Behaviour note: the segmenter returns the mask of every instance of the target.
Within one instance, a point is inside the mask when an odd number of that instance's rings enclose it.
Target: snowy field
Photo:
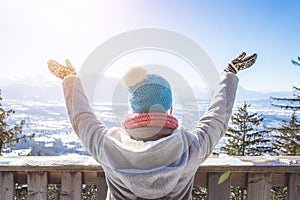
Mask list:
[[[12,109],[17,112],[8,119],[9,124],[15,124],[23,119],[27,120],[23,131],[26,133],[35,133],[36,135],[34,139],[25,144],[19,145],[15,148],[26,148],[30,147],[34,149],[35,153],[40,152],[45,155],[61,155],[70,153],[87,154],[85,150],[82,146],[76,135],[73,131],[67,115],[64,101],[40,101],[20,100],[6,99],[2,103],[5,110]],[[249,112],[256,112],[265,116],[264,125],[268,127],[276,127],[284,119],[288,119],[291,114],[291,111],[285,110],[272,106],[269,100],[256,100],[254,101],[247,101],[247,103],[251,103],[251,107],[249,108]],[[127,105],[112,105],[108,103],[96,103],[93,108],[97,116],[107,127],[120,126],[120,121],[126,116],[128,109]],[[186,106],[182,105],[176,105],[173,113],[179,120],[181,125],[191,130],[192,130],[196,123],[198,118],[203,115],[209,104],[209,101],[199,101],[197,105],[192,106],[191,104]],[[243,101],[236,101],[234,108],[234,112],[237,112],[237,107],[242,105]],[[222,146],[225,141],[223,137],[218,146]]]

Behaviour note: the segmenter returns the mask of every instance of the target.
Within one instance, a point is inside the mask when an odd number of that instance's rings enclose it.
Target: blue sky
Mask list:
[[[48,71],[46,63],[50,58],[63,62],[65,58],[69,58],[75,66],[78,71],[84,61],[91,52],[104,41],[123,32],[141,28],[159,28],[173,30],[187,36],[204,48],[217,67],[221,71],[231,59],[243,50],[249,53],[258,52],[258,60],[253,68],[239,73],[240,85],[250,90],[271,91],[291,90],[293,85],[300,86],[300,69],[291,64],[291,59],[296,59],[300,54],[300,28],[299,24],[300,18],[300,2],[296,0],[277,1],[265,0],[251,0],[246,1],[232,0],[198,0],[191,1],[169,0],[149,0],[73,1],[54,0],[50,1],[26,0],[27,1],[13,0],[9,1],[0,1],[0,58],[1,64],[0,87],[9,80],[17,81],[26,77],[41,76],[46,79],[57,81]]]

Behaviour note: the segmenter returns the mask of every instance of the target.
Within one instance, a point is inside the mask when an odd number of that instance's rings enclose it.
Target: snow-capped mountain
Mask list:
[[[33,99],[45,101],[52,100],[63,100],[63,96],[61,84],[61,80],[53,81],[49,81],[40,77],[34,77],[21,80],[14,82],[0,82],[0,89],[2,89],[2,95],[4,98],[15,99]],[[101,85],[98,85],[95,97],[95,101],[99,101],[106,102],[111,100],[115,92],[117,87],[122,87],[119,79],[110,77],[103,77],[101,80]],[[284,97],[291,96],[292,92],[288,91],[276,92],[269,92],[265,93],[248,90],[240,86],[239,85],[237,93],[237,100],[250,100],[267,99],[270,97]],[[196,97],[197,99],[208,100],[210,99],[210,94],[208,89],[198,86],[190,88],[182,88],[178,87],[172,89],[176,92],[176,95],[187,99]],[[117,91],[125,93],[119,95],[127,95],[126,90],[119,90]],[[192,88],[193,93],[189,92]]]

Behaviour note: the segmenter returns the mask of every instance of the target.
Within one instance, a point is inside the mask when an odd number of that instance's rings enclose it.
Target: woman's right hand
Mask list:
[[[252,66],[255,62],[257,58],[257,54],[255,53],[251,55],[246,57],[246,53],[244,52],[242,52],[239,56],[232,60],[224,70],[226,72],[231,72],[235,74],[236,74],[241,70],[243,70]]]

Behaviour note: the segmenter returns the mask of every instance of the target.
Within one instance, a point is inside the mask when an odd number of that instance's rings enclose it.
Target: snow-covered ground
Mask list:
[[[32,147],[35,154],[39,152],[45,155],[61,155],[70,153],[87,154],[81,143],[76,135],[73,131],[67,115],[64,101],[41,101],[23,100],[5,99],[2,103],[5,110],[12,109],[16,112],[8,120],[8,124],[16,124],[25,118],[26,122],[24,129],[24,133],[35,133],[35,138],[25,144],[20,144],[15,148],[25,148]],[[288,119],[291,114],[291,111],[278,108],[271,105],[269,100],[255,100],[246,102],[251,103],[250,112],[256,112],[265,116],[264,124],[265,126],[270,127],[278,126],[282,119]],[[126,116],[128,109],[127,105],[112,105],[109,103],[96,103],[93,108],[97,116],[107,127],[120,126],[120,121]],[[174,114],[183,126],[189,129],[193,129],[199,117],[203,115],[209,104],[209,101],[198,101],[199,104],[194,106],[190,105],[175,105]],[[237,112],[237,107],[244,103],[241,101],[237,101],[232,112]],[[222,139],[217,147],[224,145],[225,139]]]

